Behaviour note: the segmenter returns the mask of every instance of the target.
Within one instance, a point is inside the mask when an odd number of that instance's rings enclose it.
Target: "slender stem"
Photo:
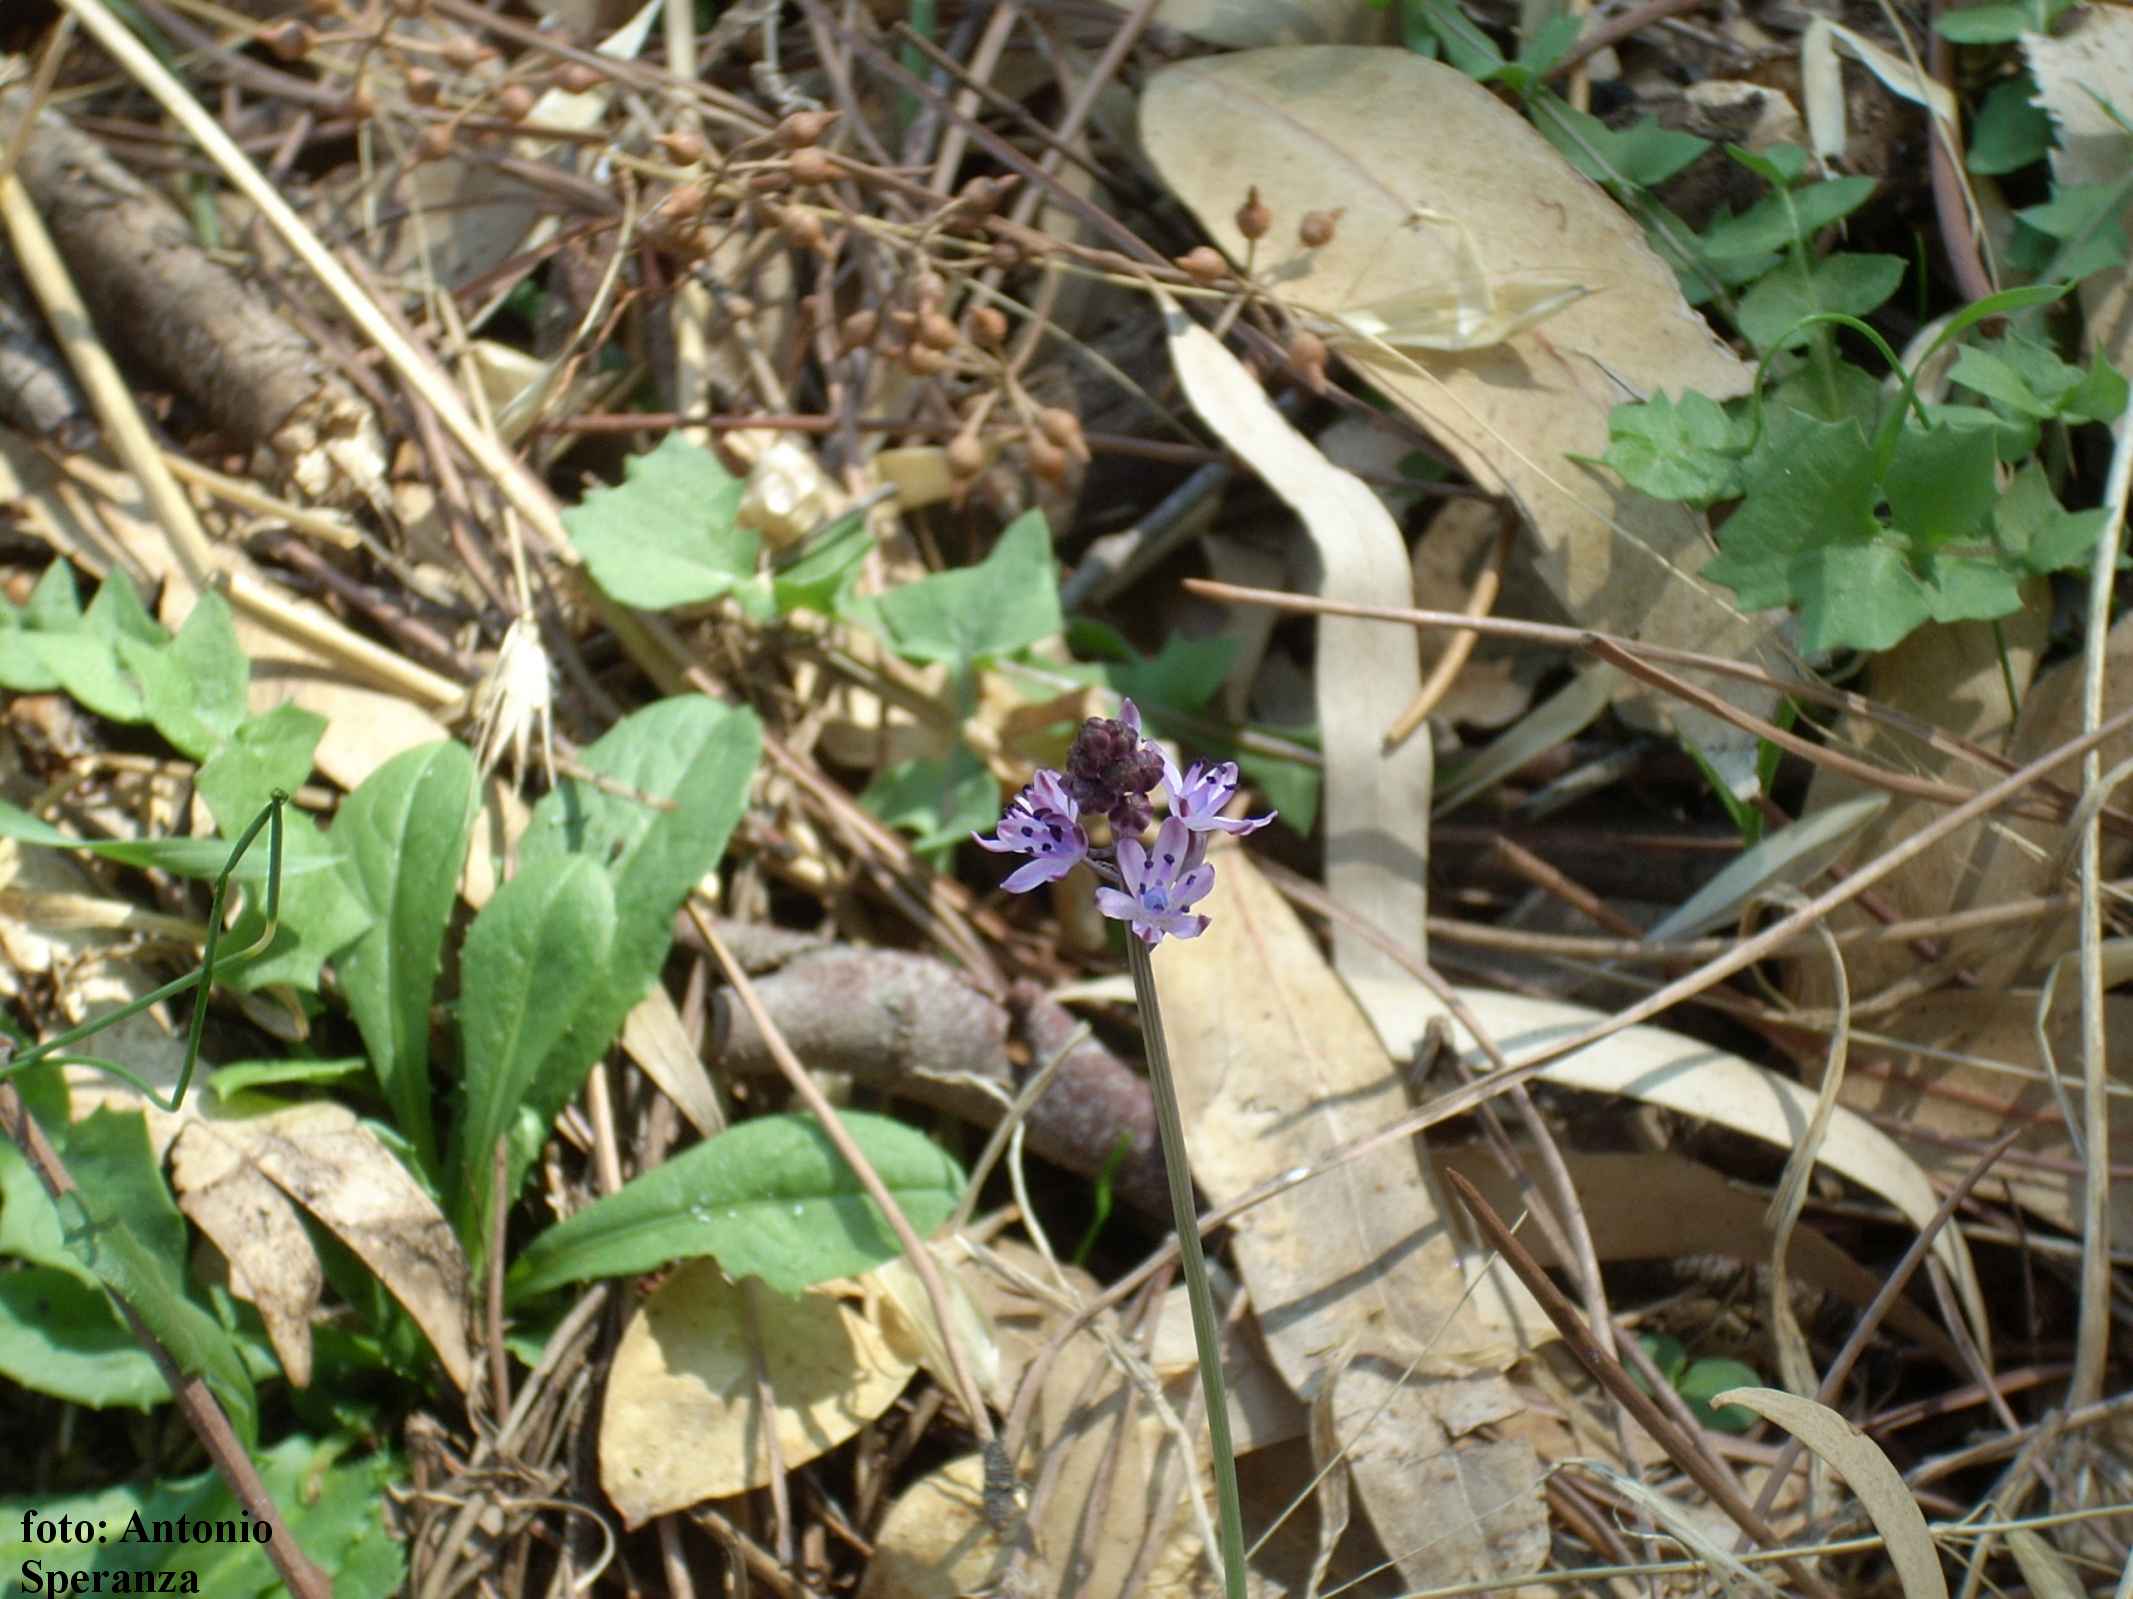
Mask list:
[[[1241,1505],[1219,1342],[1219,1327],[1202,1246],[1179,1099],[1171,1072],[1148,944],[1130,933],[1127,942],[1170,1193],[1181,1264],[1190,1306],[1213,1455],[1225,1599],[1245,1599],[1247,1569]]]

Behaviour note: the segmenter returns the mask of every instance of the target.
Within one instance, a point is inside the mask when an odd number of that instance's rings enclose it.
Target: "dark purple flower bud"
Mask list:
[[[1212,830],[1238,835],[1251,833],[1273,821],[1278,811],[1257,818],[1227,819],[1220,814],[1235,793],[1239,773],[1235,762],[1207,763],[1197,761],[1181,779],[1176,766],[1165,757],[1163,763],[1172,814],[1196,835]]]
[[[1091,718],[1084,723],[1069,752],[1064,780],[1067,793],[1086,811],[1107,816],[1119,840],[1136,836],[1146,828],[1154,813],[1145,796],[1163,779],[1164,759],[1160,751],[1143,739],[1139,714],[1131,699],[1126,699],[1121,719]]]
[[[1212,890],[1214,879],[1213,868],[1204,862],[1205,837],[1193,833],[1174,815],[1163,822],[1151,851],[1129,836],[1120,839],[1117,846],[1117,863],[1124,890],[1099,886],[1096,900],[1104,916],[1129,922],[1132,932],[1152,946],[1167,934],[1182,938],[1198,937],[1209,924],[1209,918],[1188,909]]]
[[[973,833],[974,841],[989,851],[1031,854],[1034,858],[1009,875],[1002,887],[1011,892],[1023,892],[1063,876],[1088,855],[1089,841],[1078,821],[1079,807],[1063,787],[1059,773],[1042,768],[1009,806],[997,826],[995,838],[988,839]]]

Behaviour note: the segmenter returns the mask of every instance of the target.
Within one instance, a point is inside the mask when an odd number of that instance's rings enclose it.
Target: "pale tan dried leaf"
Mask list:
[[[770,1460],[756,1378],[760,1358],[775,1398],[774,1428],[785,1467],[798,1467],[835,1447],[890,1407],[917,1367],[893,1350],[849,1285],[826,1284],[789,1298],[755,1283],[735,1284],[707,1258],[679,1266],[630,1316],[610,1369],[599,1439],[601,1481],[631,1530],[659,1514],[763,1486],[769,1481]]]
[[[1736,1404],[1781,1425],[1845,1479],[1880,1533],[1906,1599],[1947,1599],[1946,1579],[1925,1520],[1901,1475],[1874,1441],[1836,1412],[1812,1400],[1768,1388],[1741,1387],[1711,1396],[1713,1407]]]
[[[1404,969],[1361,929],[1374,930],[1418,959],[1426,955],[1427,859],[1433,749],[1423,738],[1387,752],[1382,738],[1421,687],[1414,635],[1350,618],[1320,617],[1316,690],[1325,761],[1326,887],[1355,916],[1334,925],[1334,962],[1389,1049],[1410,1049],[1419,1032],[1403,1000],[1413,987]],[[1165,308],[1172,361],[1193,408],[1302,520],[1317,556],[1320,592],[1326,598],[1366,602],[1406,591],[1410,568],[1404,542],[1384,505],[1357,477],[1333,465],[1276,410],[1258,383],[1212,334],[1171,305]]]
[[[1150,20],[1210,44],[1238,50],[1278,45],[1342,44],[1361,45],[1391,43],[1392,8],[1370,4],[1368,0],[1159,0]],[[1119,9],[1127,9],[1119,0],[1106,0]]]
[[[426,1191],[350,1108],[324,1100],[256,1112],[257,1100],[247,1097],[207,1114],[204,1100],[188,1100],[188,1115],[171,1151],[173,1186],[183,1206],[196,1191],[208,1195],[206,1209],[225,1217],[232,1207],[259,1206],[263,1230],[250,1237],[216,1237],[232,1268],[251,1282],[278,1285],[302,1280],[276,1252],[292,1247],[293,1213],[269,1223],[265,1214],[280,1209],[269,1192],[300,1206],[344,1244],[397,1300],[428,1338],[448,1376],[463,1390],[472,1378],[472,1358],[464,1335],[470,1308],[470,1269],[448,1223]]]
[[[1470,1477],[1498,1481],[1517,1469],[1451,1438],[1481,1414],[1515,1411],[1518,1401],[1496,1373],[1520,1352],[1519,1322],[1488,1282],[1474,1299],[1433,1183],[1410,1143],[1364,1155],[1246,1212],[1235,1222],[1233,1247],[1271,1356],[1292,1391],[1312,1393],[1336,1350],[1353,1347],[1343,1427],[1356,1428],[1384,1402],[1389,1420],[1361,1436],[1345,1429],[1356,1485],[1371,1519],[1412,1586],[1521,1575],[1533,1567],[1493,1564],[1495,1554],[1522,1558],[1536,1546],[1492,1515],[1502,1496],[1472,1499]],[[1213,921],[1191,944],[1166,943],[1153,953],[1172,1060],[1185,1108],[1195,1178],[1216,1204],[1403,1116],[1412,1102],[1373,1029],[1289,908],[1239,849],[1216,851],[1217,885],[1202,907]],[[1504,1514],[1540,1526],[1534,1502]]]
[[[1512,494],[1541,539],[1543,572],[1562,605],[1582,624],[1781,667],[1773,634],[1695,576],[1710,554],[1700,516],[1629,493],[1609,474],[1569,463],[1567,454],[1601,455],[1614,404],[1692,388],[1721,399],[1746,392],[1753,376],[1682,301],[1672,272],[1645,244],[1640,229],[1507,107],[1458,72],[1405,52],[1325,47],[1257,51],[1190,62],[1159,74],[1144,95],[1142,135],[1161,173],[1235,261],[1246,257],[1232,214],[1253,183],[1279,217],[1345,206],[1334,241],[1311,251],[1280,225],[1259,242],[1254,271],[1285,302],[1321,319],[1463,282],[1458,228],[1412,225],[1418,211],[1458,221],[1497,285],[1570,275],[1592,293],[1511,341],[1445,355],[1355,347],[1343,352],[1486,486]],[[1742,740],[1706,717],[1681,718],[1710,749],[1731,750]],[[1764,708],[1768,694],[1746,690],[1742,701]]]

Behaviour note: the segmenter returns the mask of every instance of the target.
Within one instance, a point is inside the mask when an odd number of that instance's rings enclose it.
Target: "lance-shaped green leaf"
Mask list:
[[[710,1254],[733,1279],[755,1274],[779,1292],[796,1293],[812,1284],[870,1269],[900,1253],[895,1235],[813,1116],[775,1114],[742,1123],[650,1171],[547,1232],[518,1258],[507,1283],[515,1301],[574,1280],[648,1272],[676,1260]],[[948,1218],[957,1203],[965,1177],[955,1161],[917,1130],[887,1117],[851,1111],[839,1117],[914,1229],[923,1236]]]

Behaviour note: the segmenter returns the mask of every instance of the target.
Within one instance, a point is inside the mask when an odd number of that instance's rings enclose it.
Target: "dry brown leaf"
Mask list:
[[[679,1266],[629,1317],[610,1369],[598,1441],[602,1483],[631,1530],[662,1513],[763,1486],[770,1480],[770,1459],[757,1384],[758,1360],[775,1397],[774,1428],[784,1466],[797,1467],[837,1446],[888,1408],[916,1371],[916,1362],[893,1349],[853,1282],[826,1283],[789,1298],[752,1280],[736,1285],[708,1258]]]
[[[440,1209],[402,1164],[346,1106],[324,1100],[260,1111],[250,1097],[214,1111],[189,1115],[171,1150],[172,1180],[181,1207],[214,1239],[230,1266],[232,1291],[256,1301],[292,1380],[302,1387],[310,1366],[308,1315],[317,1300],[321,1273],[296,1208],[307,1211],[357,1256],[424,1332],[453,1384],[464,1391],[472,1378],[472,1358],[465,1338],[471,1287],[468,1263]]]
[[[1520,1352],[1513,1316],[1486,1293],[1469,1300],[1458,1244],[1443,1220],[1443,1207],[1411,1143],[1370,1153],[1248,1211],[1234,1223],[1234,1250],[1274,1365],[1299,1397],[1315,1392],[1344,1348],[1353,1354],[1337,1400],[1357,1489],[1376,1530],[1414,1587],[1523,1575],[1534,1566],[1514,1564],[1546,1546],[1537,1493],[1506,1509],[1505,1482],[1536,1488],[1539,1474],[1523,1445],[1500,1447],[1460,1435],[1520,1403],[1497,1373]],[[1195,1178],[1216,1204],[1404,1116],[1413,1104],[1372,1028],[1297,919],[1241,850],[1219,851],[1209,930],[1192,944],[1164,944],[1154,955],[1172,1061],[1185,1107]],[[1537,1545],[1518,1528],[1543,1531]]]
[[[1340,44],[1363,45],[1388,43],[1392,30],[1392,7],[1373,5],[1367,0],[1158,0],[1150,21],[1205,42],[1235,50],[1281,45]],[[1119,9],[1127,9],[1119,0],[1108,0]]]
[[[1456,71],[1401,50],[1322,47],[1256,51],[1189,62],[1158,74],[1143,97],[1142,137],[1163,176],[1235,261],[1247,255],[1232,214],[1255,184],[1276,220],[1254,255],[1255,275],[1285,302],[1324,319],[1435,290],[1456,291],[1474,275],[1462,255],[1461,230],[1470,236],[1487,281],[1504,289],[1572,271],[1588,295],[1509,342],[1452,353],[1345,350],[1345,357],[1455,455],[1479,484],[1512,494],[1541,540],[1543,576],[1579,624],[1781,667],[1772,633],[1695,576],[1710,554],[1700,516],[1629,492],[1609,475],[1566,460],[1605,451],[1609,409],[1660,390],[1730,397],[1746,392],[1753,376],[1682,301],[1672,271],[1648,248],[1635,224],[1504,104]],[[1328,208],[1345,208],[1333,241],[1314,251],[1298,243],[1295,219]],[[1713,749],[1738,747],[1740,736],[1705,717],[1681,722]],[[1763,705],[1769,696],[1749,689],[1742,702]],[[1417,221],[1420,210],[1457,225]]]

